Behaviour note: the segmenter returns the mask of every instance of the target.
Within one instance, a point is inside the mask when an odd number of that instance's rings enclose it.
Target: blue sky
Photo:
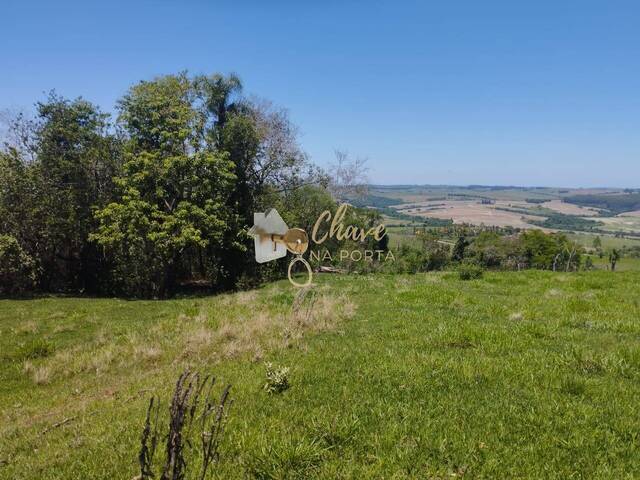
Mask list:
[[[640,1],[449,1],[429,2],[325,1],[321,2],[255,1],[218,2],[212,1],[98,2],[3,0],[0,34],[0,108],[28,108],[51,88],[68,97],[82,96],[109,111],[131,83],[186,69],[193,73],[238,72],[248,93],[259,95],[289,109],[292,120],[301,128],[301,143],[318,165],[331,163],[335,147],[369,159],[373,183],[483,184],[640,187]]]

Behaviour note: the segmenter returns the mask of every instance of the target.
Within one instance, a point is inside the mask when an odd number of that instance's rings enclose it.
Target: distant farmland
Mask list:
[[[393,217],[394,211],[401,219],[414,218],[417,224],[423,219],[451,220],[457,224],[464,224],[519,228],[524,229],[541,228],[548,231],[558,230],[587,232],[605,235],[640,236],[640,193],[615,189],[578,189],[481,186],[371,186],[368,197],[358,205],[384,209],[385,215]]]

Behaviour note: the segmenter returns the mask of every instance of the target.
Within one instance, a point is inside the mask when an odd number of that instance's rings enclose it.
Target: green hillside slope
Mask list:
[[[640,476],[640,301],[638,272],[558,274],[530,271],[519,273],[489,273],[481,280],[463,282],[451,273],[408,276],[330,276],[320,278],[314,292],[295,302],[293,288],[283,282],[256,291],[213,297],[158,301],[129,301],[109,299],[48,298],[24,301],[0,300],[0,416],[0,479],[116,478],[131,479],[137,475],[138,445],[148,399],[154,393],[162,396],[164,412],[178,374],[187,367],[216,374],[219,384],[231,382],[234,401],[220,460],[212,478],[632,478]],[[290,368],[289,390],[271,396],[263,390],[266,360]]]

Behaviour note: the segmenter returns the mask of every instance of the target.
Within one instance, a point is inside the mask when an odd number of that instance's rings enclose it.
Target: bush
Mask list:
[[[290,385],[288,379],[289,371],[289,367],[274,367],[270,362],[266,362],[266,376],[267,380],[263,388],[269,393],[280,393],[288,389]]]
[[[17,240],[13,236],[7,235],[0,235],[0,294],[20,294],[32,288],[35,283],[35,271],[33,259],[22,249]]]
[[[436,242],[431,242],[426,245],[416,246],[404,244],[394,253],[395,261],[386,263],[384,270],[390,273],[415,273],[441,270],[445,268],[449,262],[448,248],[443,247]]]
[[[473,264],[463,264],[458,267],[458,275],[460,280],[471,280],[478,279],[482,278],[483,274],[483,269],[479,265]]]

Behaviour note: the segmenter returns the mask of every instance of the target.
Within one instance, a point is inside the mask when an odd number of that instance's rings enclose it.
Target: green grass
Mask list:
[[[619,259],[616,265],[616,271],[620,272],[629,271],[640,271],[640,258],[624,257]],[[597,255],[590,255],[594,266],[597,269],[606,270],[610,269],[610,263],[606,254],[601,258]]]
[[[318,279],[315,318],[288,320],[294,295],[285,281],[254,292],[205,298],[162,301],[129,301],[110,299],[49,298],[25,301],[0,300],[0,415],[0,478],[134,478],[138,443],[148,397],[154,392],[167,401],[178,373],[187,366],[216,374],[220,383],[231,382],[234,402],[216,478],[636,478],[640,476],[640,301],[638,272],[594,272],[571,274],[532,272],[486,273],[482,280],[459,281],[455,272],[409,276],[326,276]],[[273,396],[264,392],[265,360],[291,368],[288,391]]]
[[[602,246],[602,248],[606,250],[614,248],[621,248],[625,246],[629,247],[640,246],[640,239],[632,238],[622,238],[609,235],[602,235],[586,233],[574,233],[567,235],[570,239],[583,246],[589,248],[593,248],[593,242],[596,237],[600,237]]]
[[[616,232],[621,232],[636,233],[640,232],[640,217],[620,217],[610,217],[605,219],[605,225],[602,229]]]
[[[387,233],[389,236],[389,246],[395,249],[400,248],[402,245],[407,244],[411,246],[420,246],[420,240],[415,236],[413,227],[387,227]]]

